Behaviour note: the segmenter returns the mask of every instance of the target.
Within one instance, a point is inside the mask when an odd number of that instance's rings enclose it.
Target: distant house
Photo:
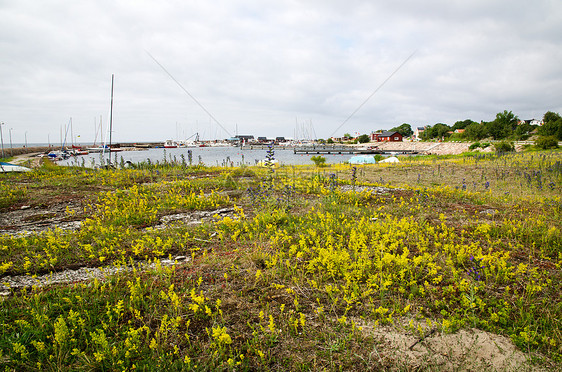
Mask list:
[[[528,119],[530,120],[525,120],[523,121],[527,124],[533,125],[537,125],[539,126],[543,125],[543,124],[542,120],[534,119]]]
[[[378,130],[374,132],[371,132],[369,136],[371,142],[372,141],[376,141],[377,135],[379,135],[384,131],[380,130]]]
[[[465,132],[465,129],[457,129],[453,132],[456,133],[457,133],[461,134]]]
[[[421,139],[421,136],[425,129],[425,127],[416,127],[414,130],[414,139],[419,140]]]
[[[252,135],[237,135],[233,137],[228,139],[227,141],[235,144],[238,143],[247,143],[254,142],[254,136]]]
[[[254,140],[254,136],[252,135],[236,135],[235,138],[237,138],[242,141],[250,141]]]
[[[403,137],[399,132],[395,131],[384,131],[386,132],[378,133],[374,133],[375,139],[374,137],[374,141],[379,142],[401,142],[403,141]]]

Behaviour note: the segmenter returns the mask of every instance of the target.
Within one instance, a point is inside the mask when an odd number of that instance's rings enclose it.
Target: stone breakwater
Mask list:
[[[52,146],[50,147],[45,146],[37,147],[23,147],[11,148],[4,146],[4,152],[6,156],[14,157],[23,155],[32,154],[38,154],[60,149]]]
[[[470,143],[466,142],[464,143],[442,142],[383,142],[385,143],[376,144],[380,150],[387,151],[394,151],[398,152],[403,151],[414,151],[423,154],[448,155],[457,154],[469,151]]]

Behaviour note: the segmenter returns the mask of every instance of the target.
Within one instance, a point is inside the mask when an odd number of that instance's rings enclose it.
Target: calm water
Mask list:
[[[142,162],[148,159],[153,163],[157,161],[163,162],[165,157],[168,161],[175,160],[181,162],[181,155],[185,156],[185,161],[188,162],[188,151],[192,151],[192,164],[197,164],[200,162],[208,166],[218,166],[230,165],[239,166],[243,164],[248,165],[255,165],[258,161],[266,159],[266,150],[256,149],[242,149],[235,147],[198,147],[196,148],[173,148],[169,149],[157,148],[139,151],[124,151],[111,154],[111,161],[119,163],[121,160],[136,163]],[[293,149],[284,149],[280,147],[274,147],[274,158],[282,165],[294,165],[313,164],[310,158],[316,154],[294,154]],[[88,167],[102,163],[102,157],[100,153],[74,157],[57,163],[61,165],[84,165]],[[342,163],[347,161],[354,155],[348,154],[335,154],[331,155],[325,154],[321,155],[326,158],[326,162],[332,164]],[[105,154],[105,162],[107,162],[108,154]]]

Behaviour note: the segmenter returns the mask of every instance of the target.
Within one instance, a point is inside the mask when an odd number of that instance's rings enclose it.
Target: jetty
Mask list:
[[[294,147],[293,151],[296,154],[300,153],[311,154],[353,154],[358,150],[350,146],[345,146],[313,145],[310,146],[304,146]]]
[[[267,150],[272,145],[265,144],[261,144],[257,143],[259,144],[247,144],[236,146],[238,147],[242,150]],[[274,147],[274,151],[291,149],[293,147],[291,146],[283,146],[275,145]]]
[[[293,151],[296,154],[343,154],[385,154],[392,153],[411,154],[415,154],[418,152],[414,149],[381,149],[377,147],[369,147],[365,148],[359,147],[335,145],[315,145],[311,146],[304,146],[294,147]]]

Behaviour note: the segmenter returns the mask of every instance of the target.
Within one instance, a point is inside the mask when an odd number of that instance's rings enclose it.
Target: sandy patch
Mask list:
[[[461,330],[450,334],[441,332],[435,328],[430,328],[424,325],[422,332],[412,331],[411,327],[403,326],[393,326],[375,327],[363,324],[363,333],[367,336],[372,336],[378,344],[371,354],[372,359],[385,366],[389,366],[390,370],[427,370],[450,371],[544,371],[548,369],[532,365],[529,361],[529,356],[518,349],[509,338],[473,328]]]

